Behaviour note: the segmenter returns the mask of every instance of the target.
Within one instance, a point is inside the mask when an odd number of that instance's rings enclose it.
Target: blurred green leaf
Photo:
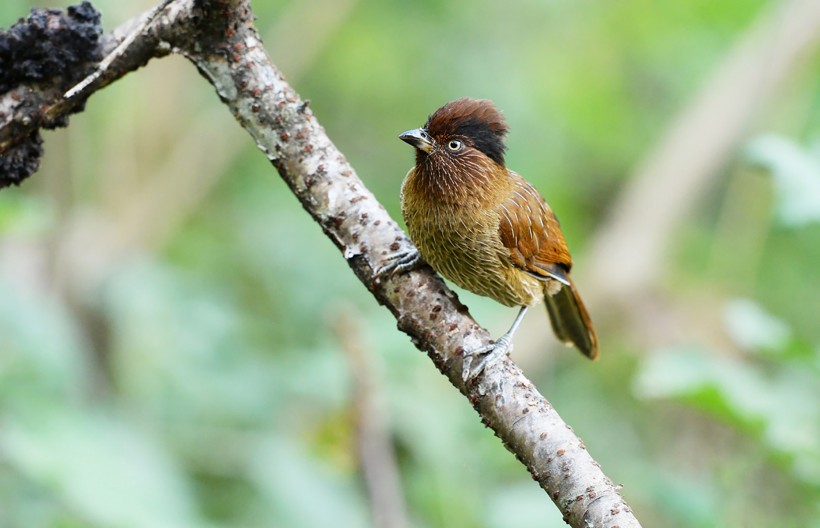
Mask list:
[[[204,420],[219,423],[223,420],[246,423],[270,417],[270,404],[275,401],[275,385],[271,381],[271,370],[262,362],[255,364],[246,360],[255,357],[255,352],[243,341],[235,308],[230,299],[220,294],[218,288],[204,288],[193,280],[177,273],[171,268],[147,261],[136,261],[122,267],[108,282],[103,302],[115,329],[112,356],[113,373],[123,396],[134,405],[142,407],[153,416],[172,422],[185,415],[185,421],[194,422]]]
[[[149,434],[114,416],[66,411],[43,416],[39,424],[7,421],[0,433],[0,447],[7,462],[42,487],[49,490],[65,507],[91,526],[117,526],[139,528],[180,528],[205,526],[197,517],[192,496],[183,476],[174,462],[156,441]]]
[[[776,350],[785,348],[791,336],[791,331],[787,324],[764,311],[758,304],[749,299],[735,299],[727,303],[724,314],[725,327],[730,336],[738,346],[747,351],[756,351],[762,349]]]
[[[634,388],[639,397],[655,399],[674,399],[694,406],[726,420],[760,437],[773,458],[783,458],[797,479],[820,487],[820,386],[816,383],[818,362],[810,363],[799,362],[800,367],[788,363],[772,367],[773,373],[768,373],[760,366],[732,358],[723,357],[699,347],[690,345],[660,349],[644,360],[635,379]]]
[[[690,528],[714,528],[719,509],[717,503],[719,494],[707,479],[688,476],[680,472],[665,471],[656,467],[647,469],[647,480],[652,486],[653,498],[664,505],[665,509],[674,512],[674,516],[681,521],[681,525]]]
[[[753,140],[747,147],[746,156],[749,162],[762,167],[772,174],[776,198],[776,214],[779,221],[786,226],[799,227],[812,223],[820,222],[820,156],[812,152],[788,138],[776,135],[764,135]]]
[[[310,528],[328,526],[343,528],[356,528],[368,525],[368,512],[355,474],[343,474],[319,463],[307,454],[302,446],[287,441],[273,440],[260,443],[255,450],[248,453],[248,469],[254,482],[265,499],[267,513],[261,513],[253,525],[268,524],[271,515],[280,520],[277,524],[294,528]]]
[[[641,398],[683,398],[709,411],[749,426],[757,425],[772,403],[764,387],[765,381],[759,372],[745,363],[732,359],[718,356],[702,348],[690,345],[665,348],[655,352],[644,361],[635,379],[635,390]]]
[[[48,409],[56,402],[79,402],[92,383],[93,368],[84,352],[84,343],[68,313],[52,297],[22,288],[22,283],[13,284],[8,278],[0,276],[0,359],[0,411],[37,414],[43,408]]]
[[[488,507],[487,520],[487,528],[506,528],[510,527],[523,528],[565,528],[566,524],[556,508],[543,499],[544,491],[534,482],[514,482],[500,487],[492,493]]]

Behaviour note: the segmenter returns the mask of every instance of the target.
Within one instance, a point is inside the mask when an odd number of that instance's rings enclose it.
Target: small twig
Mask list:
[[[86,93],[91,85],[105,74],[113,63],[124,56],[129,48],[137,39],[145,34],[147,29],[164,9],[175,0],[164,0],[164,1],[139,17],[139,22],[122,40],[118,45],[105,56],[93,73],[89,75],[84,79],[66,92],[63,97],[66,101]]]
[[[353,381],[358,459],[370,501],[373,524],[379,528],[402,528],[408,525],[404,499],[396,457],[389,435],[388,420],[384,409],[376,363],[377,357],[364,344],[354,308],[348,305],[342,310],[335,310],[331,325],[349,361]]]

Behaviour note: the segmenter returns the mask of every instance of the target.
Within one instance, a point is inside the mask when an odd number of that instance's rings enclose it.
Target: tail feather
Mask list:
[[[573,282],[567,277],[569,284],[563,285],[555,294],[545,293],[545,303],[553,330],[558,339],[567,344],[575,347],[586,356],[594,360],[598,355],[598,348],[597,337],[588,313]]]

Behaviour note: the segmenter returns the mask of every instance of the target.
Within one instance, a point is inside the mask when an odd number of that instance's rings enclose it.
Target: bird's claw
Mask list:
[[[401,273],[418,267],[421,262],[421,257],[417,249],[413,248],[396,252],[386,257],[387,263],[379,267],[375,272],[378,276],[388,274]]]
[[[480,348],[476,350],[463,352],[463,357],[462,378],[465,383],[475,378],[489,366],[503,359],[511,351],[511,339],[506,333],[494,343]],[[474,358],[478,359],[473,365]]]

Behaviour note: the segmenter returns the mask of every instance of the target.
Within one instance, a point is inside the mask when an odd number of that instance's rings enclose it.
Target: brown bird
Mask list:
[[[408,173],[402,185],[401,197],[402,211],[410,236],[419,251],[398,254],[390,268],[402,270],[415,266],[421,257],[442,275],[464,289],[489,297],[507,306],[522,306],[512,327],[492,345],[465,354],[465,379],[474,376],[489,363],[507,354],[514,334],[528,308],[544,301],[556,337],[593,360],[598,356],[597,338],[586,309],[569,275],[572,261],[557,218],[543,198],[532,185],[505,165],[505,136],[508,130],[504,117],[491,101],[463,98],[446,104],[430,115],[424,127],[404,132],[398,137],[416,148],[416,164]],[[473,355],[486,355],[476,368],[469,367]]]

